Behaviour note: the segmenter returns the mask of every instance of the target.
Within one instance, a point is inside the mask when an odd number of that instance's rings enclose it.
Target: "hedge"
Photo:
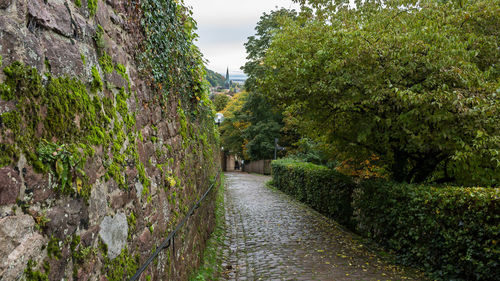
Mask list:
[[[395,252],[401,262],[405,264],[418,266],[429,272],[432,278],[440,280],[500,280],[500,251],[499,247],[500,237],[500,188],[490,188],[436,187],[396,183],[385,181],[364,181],[355,185],[353,179],[325,167],[289,160],[272,161],[273,184],[279,189],[295,197],[335,220],[350,227],[354,227],[359,233],[370,238]]]
[[[353,207],[355,211],[358,231],[385,246],[394,250],[402,262],[423,267],[433,278],[441,280],[500,280],[500,252],[498,243],[500,231],[500,190],[496,188],[433,187],[421,185],[400,184],[381,181],[366,181],[361,183],[354,196]]]
[[[280,190],[290,195],[307,204],[316,210],[328,216],[345,225],[351,225],[352,210],[351,206],[352,196],[352,192],[355,186],[354,182],[348,177],[326,167],[308,163],[285,159],[286,160],[276,160],[271,163],[273,181],[273,185]]]

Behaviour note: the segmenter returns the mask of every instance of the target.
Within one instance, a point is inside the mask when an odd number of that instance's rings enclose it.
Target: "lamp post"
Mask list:
[[[279,146],[278,142],[278,138],[275,138],[275,142],[274,157],[275,161],[277,158],[277,151],[282,151],[287,149],[284,147]]]
[[[220,125],[224,120],[224,115],[221,113],[216,113],[216,115],[214,119],[214,120],[217,125],[217,126],[221,126]]]

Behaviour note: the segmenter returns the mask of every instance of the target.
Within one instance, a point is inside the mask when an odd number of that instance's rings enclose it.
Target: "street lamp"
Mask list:
[[[286,148],[284,147],[279,146],[278,142],[278,138],[275,138],[275,142],[274,157],[275,161],[277,158],[277,152],[280,151],[286,150]]]
[[[221,126],[220,125],[224,120],[224,115],[221,113],[216,113],[216,115],[214,119],[214,120],[217,125],[217,126]]]

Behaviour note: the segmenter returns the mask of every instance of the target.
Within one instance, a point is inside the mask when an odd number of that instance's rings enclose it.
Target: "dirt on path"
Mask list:
[[[226,234],[223,255],[223,280],[420,280],[404,270],[387,262],[356,239],[357,236],[347,231],[336,223],[280,192],[264,187],[270,177],[243,173],[226,173],[227,181],[225,195],[225,204]]]

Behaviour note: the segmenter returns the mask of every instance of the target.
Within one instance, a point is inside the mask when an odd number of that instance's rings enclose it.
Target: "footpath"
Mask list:
[[[226,235],[223,247],[222,280],[360,280],[424,280],[414,273],[392,264],[359,241],[358,237],[331,220],[280,192],[264,187],[271,177],[242,173],[226,173],[225,204]]]

